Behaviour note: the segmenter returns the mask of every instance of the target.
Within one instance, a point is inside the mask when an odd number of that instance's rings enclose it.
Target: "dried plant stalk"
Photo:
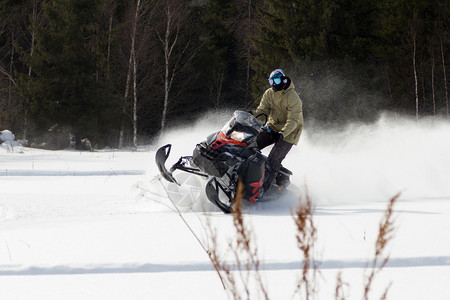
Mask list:
[[[335,292],[335,299],[338,300],[345,300],[344,286],[345,286],[349,285],[345,283],[342,278],[342,272],[339,272],[337,276],[337,282]]]
[[[295,293],[300,292],[304,287],[305,295],[307,300],[314,296],[317,292],[316,288],[317,284],[318,265],[314,261],[314,246],[317,240],[317,230],[314,223],[313,218],[314,209],[310,198],[306,189],[305,203],[300,197],[300,203],[293,216],[297,231],[296,236],[297,242],[297,246],[303,254],[303,267],[301,277],[298,282]]]
[[[388,243],[393,239],[395,226],[394,225],[394,221],[393,214],[394,212],[393,207],[396,202],[402,193],[399,193],[392,198],[389,202],[388,206],[382,219],[380,223],[379,228],[377,239],[375,245],[375,255],[371,267],[371,273],[367,276],[366,281],[364,288],[364,299],[368,300],[372,284],[375,277],[386,265],[389,259],[389,255],[385,253]],[[386,289],[382,297],[384,299],[386,299],[387,295],[390,285]]]
[[[235,265],[226,262],[221,259],[219,253],[219,247],[217,241],[217,232],[213,231],[210,223],[208,223],[208,227],[212,233],[210,238],[212,243],[212,247],[210,251],[210,258],[219,274],[226,289],[233,299],[243,299],[242,290],[246,299],[250,299],[250,284],[255,283],[257,284],[251,287],[257,287],[257,294],[258,299],[270,299],[264,285],[260,271],[260,263],[257,249],[252,242],[252,232],[245,223],[241,207],[242,201],[244,194],[244,185],[239,181],[236,197],[233,206],[232,217],[233,215],[233,224],[236,231],[236,237],[228,243],[228,248],[233,255]]]

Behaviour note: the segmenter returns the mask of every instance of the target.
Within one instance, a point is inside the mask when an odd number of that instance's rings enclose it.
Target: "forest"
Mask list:
[[[96,148],[109,147],[118,148],[146,143],[168,128],[189,122],[209,111],[241,109],[248,110],[256,105],[268,85],[267,77],[274,68],[282,68],[292,80],[303,102],[305,124],[319,124],[324,127],[351,122],[372,122],[383,112],[415,118],[449,118],[448,87],[449,83],[450,1],[444,0],[132,0],[0,0],[0,129],[10,129],[20,139],[28,140],[30,145],[40,146],[45,140],[47,149],[60,149],[68,147],[69,135],[77,141],[87,137]]]

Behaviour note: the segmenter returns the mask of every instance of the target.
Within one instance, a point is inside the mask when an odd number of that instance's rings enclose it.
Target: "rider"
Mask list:
[[[265,126],[261,128],[257,136],[257,145],[260,150],[272,144],[274,144],[268,157],[268,162],[271,167],[264,181],[263,190],[267,191],[281,167],[281,163],[288,153],[293,145],[297,145],[300,137],[303,126],[302,102],[299,96],[295,90],[294,85],[289,77],[287,77],[282,69],[276,69],[269,75],[269,83],[271,87],[265,91],[258,107],[253,113],[256,116],[263,114],[268,116],[267,122]]]

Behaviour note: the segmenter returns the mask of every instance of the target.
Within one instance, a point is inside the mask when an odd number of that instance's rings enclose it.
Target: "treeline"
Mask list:
[[[363,1],[341,0],[203,0],[40,0],[0,0],[0,128],[11,129],[18,137],[38,143],[44,136],[73,135],[78,140],[86,136],[98,147],[108,146],[119,147],[146,142],[166,127],[192,119],[211,109],[230,108],[246,109],[257,103],[268,85],[266,79],[272,69],[281,67],[290,75],[303,101],[306,119],[329,124],[354,120],[369,121],[385,110],[416,116],[448,116],[448,84],[450,4],[448,0],[371,0]]]

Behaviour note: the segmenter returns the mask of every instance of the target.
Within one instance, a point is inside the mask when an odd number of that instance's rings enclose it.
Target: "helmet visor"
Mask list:
[[[275,77],[277,78],[269,78],[269,82],[271,86],[273,85],[277,85],[281,83],[281,81],[282,81],[280,77]]]

